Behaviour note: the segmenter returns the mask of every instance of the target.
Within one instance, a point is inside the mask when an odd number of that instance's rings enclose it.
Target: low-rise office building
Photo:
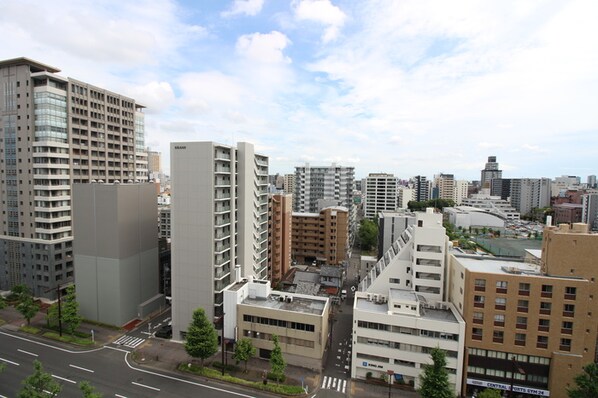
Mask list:
[[[257,351],[257,357],[268,359],[273,348],[272,335],[279,336],[280,347],[286,362],[291,365],[320,370],[322,365],[322,358],[328,341],[330,300],[325,297],[311,296],[272,290],[269,281],[248,279],[240,280],[240,276],[238,282],[223,292],[225,309],[224,330],[225,339],[238,341],[243,338],[250,338]]]

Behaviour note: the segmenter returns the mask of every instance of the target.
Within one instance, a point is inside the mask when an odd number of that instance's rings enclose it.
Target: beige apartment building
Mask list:
[[[275,286],[290,269],[291,261],[291,234],[292,212],[292,194],[272,194],[269,198],[269,236],[268,245],[269,249],[268,254],[268,274],[270,282]]]
[[[74,271],[72,244],[73,237],[72,218],[72,183],[105,182],[109,183],[147,181],[147,157],[144,146],[144,107],[132,99],[96,86],[59,75],[60,69],[26,58],[17,58],[0,61],[0,86],[4,92],[0,96],[0,146],[3,161],[0,165],[0,183],[3,194],[0,218],[0,290],[7,290],[18,284],[26,284],[35,296],[55,297],[55,287],[73,281]]]
[[[315,261],[319,264],[336,265],[341,265],[347,258],[347,254],[349,234],[349,217],[348,210],[343,207],[329,207],[324,209],[318,213],[300,213],[294,212],[292,215],[292,256],[293,260],[299,263],[311,263]]]
[[[573,378],[582,371],[582,367],[596,360],[597,319],[593,314],[593,299],[598,293],[595,283],[598,252],[598,235],[588,234],[586,224],[574,224],[571,229],[567,226],[546,228],[541,257],[529,262],[519,262],[453,253],[450,258],[449,288],[451,300],[467,322],[465,363],[466,373],[463,380],[463,391],[470,395],[476,391],[490,387],[508,392],[513,385],[514,396],[523,397],[549,396],[556,398],[567,398],[566,388],[573,384]]]

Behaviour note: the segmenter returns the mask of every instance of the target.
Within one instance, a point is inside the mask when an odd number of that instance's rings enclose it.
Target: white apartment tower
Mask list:
[[[364,210],[365,218],[372,219],[381,211],[393,211],[397,209],[397,186],[398,184],[397,179],[393,174],[379,173],[371,173],[365,178],[364,199]]]
[[[267,275],[268,241],[268,158],[255,153],[253,144],[241,142],[235,147],[209,142],[180,142],[171,144],[171,173],[172,195],[171,213],[172,225],[172,303],[173,339],[181,340],[191,320],[193,311],[201,306],[210,320],[223,314],[223,290],[235,283],[234,266],[240,264],[242,276],[265,279]]]
[[[8,290],[18,284],[26,284],[35,296],[55,297],[57,286],[74,281],[74,268],[72,246],[73,235],[72,220],[72,183],[147,181],[147,155],[144,148],[144,108],[132,99],[74,79],[60,76],[58,69],[27,58],[0,60],[0,145],[1,150],[0,179],[2,198],[0,221],[0,290]]]
[[[511,195],[510,200],[513,207],[519,211],[521,215],[527,215],[535,208],[541,208],[550,206],[551,192],[551,180],[548,178],[522,178],[518,179],[511,179]]]

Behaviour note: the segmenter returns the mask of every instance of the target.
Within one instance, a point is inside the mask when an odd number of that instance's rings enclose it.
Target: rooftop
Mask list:
[[[60,69],[42,63],[25,57],[21,57],[17,58],[4,60],[0,60],[0,67],[21,65],[25,64],[33,67],[39,71],[47,71],[52,73],[56,73],[60,72]]]
[[[245,298],[241,304],[245,305],[278,310],[294,312],[317,315],[322,315],[328,299],[327,298],[317,297],[312,298],[284,293],[285,292],[274,292],[267,298]],[[292,301],[284,300],[280,302],[280,297],[292,297]]]
[[[419,316],[406,314],[392,314],[391,316],[416,318],[428,320],[433,320],[454,323],[458,323],[458,320],[450,309],[441,309],[422,307],[422,310]],[[367,298],[360,297],[356,297],[357,302],[355,307],[359,310],[388,315],[389,308],[387,303],[377,303],[373,301],[368,301]]]

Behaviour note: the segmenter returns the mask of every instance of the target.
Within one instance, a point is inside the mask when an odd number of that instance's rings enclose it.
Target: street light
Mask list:
[[[394,371],[389,369],[387,372],[389,380],[388,387],[389,385],[388,394],[388,398],[391,398],[391,392],[392,380],[394,373]]]

